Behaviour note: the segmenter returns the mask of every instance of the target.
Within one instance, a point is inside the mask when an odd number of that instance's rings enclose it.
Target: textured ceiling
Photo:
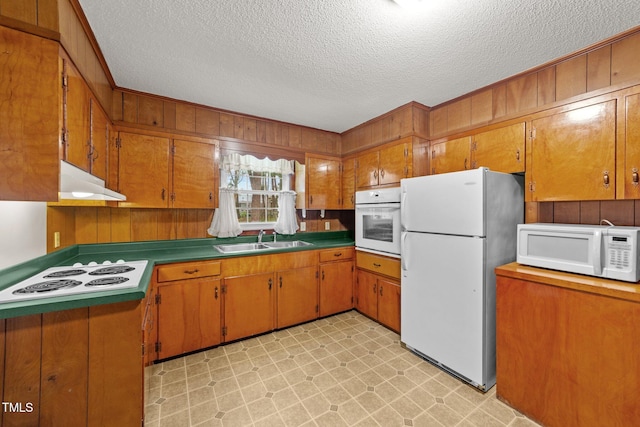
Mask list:
[[[388,0],[79,0],[98,41],[117,86],[228,110],[338,132],[344,131],[412,100],[432,106],[573,52],[640,24],[640,1],[633,0],[424,0],[419,8],[407,11]]]

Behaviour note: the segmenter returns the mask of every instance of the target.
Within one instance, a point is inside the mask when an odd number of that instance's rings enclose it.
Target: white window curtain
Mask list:
[[[221,188],[219,190],[219,206],[215,211],[210,227],[207,231],[210,235],[220,237],[237,237],[242,231],[238,219],[235,206],[235,192],[233,189]]]
[[[295,210],[296,193],[293,191],[282,191],[278,198],[278,219],[274,227],[274,231],[280,234],[292,235],[295,234],[299,227],[297,223],[296,211]]]
[[[265,172],[280,173],[284,175],[294,174],[294,162],[289,160],[282,159],[274,160],[270,160],[267,156],[263,159],[259,159],[251,155],[242,155],[235,153],[223,156],[222,161],[222,168],[227,171],[246,170]]]
[[[236,189],[228,188],[220,188],[219,206],[215,211],[208,233],[213,236],[222,237],[235,237],[242,233],[242,229],[238,220],[235,202]],[[224,171],[231,172],[240,170],[279,173],[284,176],[294,174],[294,162],[286,159],[270,160],[269,158],[259,159],[253,156],[234,153],[223,156],[221,166]],[[284,234],[294,234],[298,228],[295,210],[295,192],[291,191],[279,192],[278,203],[278,219],[274,228],[277,233]]]

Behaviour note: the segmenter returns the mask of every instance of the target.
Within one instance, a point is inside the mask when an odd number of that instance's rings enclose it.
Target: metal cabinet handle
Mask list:
[[[209,194],[209,200],[212,201],[213,199],[213,194],[211,191]]]
[[[373,174],[375,179],[379,178],[378,177],[378,170],[374,170]]]
[[[383,296],[383,287],[381,284],[380,289],[380,296]]]
[[[325,272],[326,271],[322,270],[321,279],[324,280],[325,280]]]
[[[218,299],[219,291],[218,293],[218,288],[216,285],[215,290],[215,299]]]
[[[187,274],[194,274],[199,272],[198,268],[193,270],[185,270],[184,273]]]
[[[518,148],[516,151],[516,160],[519,161],[520,161],[520,151]]]
[[[268,282],[269,290],[273,289],[272,288],[273,282],[271,278],[269,278]]]
[[[373,286],[373,292],[374,294],[377,293],[377,288],[376,290],[377,285],[375,283]]]
[[[381,168],[380,173],[381,178],[384,178],[385,173],[383,168],[382,170]]]
[[[309,195],[309,204],[312,205],[313,203],[313,196],[311,195]]]
[[[282,288],[283,282],[281,275],[279,278],[279,287]]]
[[[464,163],[464,169],[467,170],[468,168],[468,160],[469,159],[465,158]]]
[[[381,264],[377,263],[373,263],[373,266],[377,268],[381,267]]]
[[[166,193],[166,189],[164,188],[162,188],[162,191],[161,196],[162,200],[165,200]]]
[[[334,253],[334,257],[338,257],[342,256],[342,253],[340,252],[336,253]]]
[[[350,199],[351,201],[352,206],[354,203],[354,195],[351,195]]]
[[[632,171],[632,181],[633,185],[638,185],[640,180],[640,177],[638,173],[638,169],[637,168],[633,168]]]
[[[608,171],[604,171],[603,176],[603,183],[605,187],[608,187],[610,182],[609,173]]]

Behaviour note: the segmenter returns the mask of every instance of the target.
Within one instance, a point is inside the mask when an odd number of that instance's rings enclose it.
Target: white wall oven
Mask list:
[[[400,201],[401,195],[399,187],[363,191],[356,192],[356,204],[355,208],[356,220],[356,249],[393,257],[400,258],[400,238],[401,234],[400,213]]]

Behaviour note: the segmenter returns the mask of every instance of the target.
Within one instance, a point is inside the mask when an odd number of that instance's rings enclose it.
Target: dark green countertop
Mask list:
[[[0,319],[106,304],[143,299],[146,294],[155,265],[182,262],[246,256],[257,256],[276,253],[301,251],[354,245],[353,237],[346,231],[328,232],[305,233],[292,236],[278,236],[278,241],[301,240],[314,244],[309,246],[227,254],[223,254],[213,247],[218,244],[257,242],[256,236],[251,236],[232,238],[212,238],[137,242],[75,245],[8,268],[0,271],[0,290],[33,276],[50,267],[71,265],[78,263],[86,264],[92,261],[100,263],[106,260],[115,261],[121,259],[125,261],[148,260],[149,262],[138,287],[109,291],[100,291],[82,294],[43,298],[4,303],[0,303]],[[272,235],[265,235],[264,242],[272,241]]]

